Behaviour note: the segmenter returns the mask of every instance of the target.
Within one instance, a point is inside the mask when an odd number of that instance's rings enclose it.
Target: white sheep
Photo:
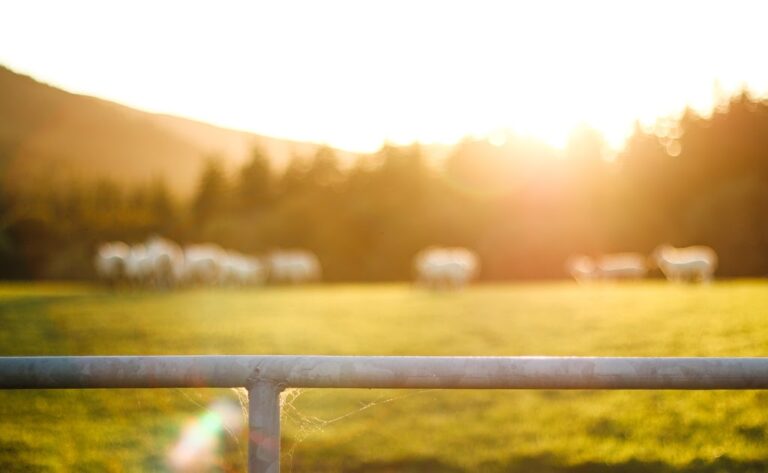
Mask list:
[[[676,248],[667,244],[659,246],[654,252],[653,258],[660,269],[668,280],[675,281],[691,280],[695,281],[708,282],[712,280],[718,263],[717,253],[709,246],[693,246],[682,248]]]
[[[125,274],[127,281],[135,285],[143,286],[150,282],[153,272],[153,265],[146,248],[145,244],[138,244],[130,246],[130,251],[125,261]]]
[[[251,256],[247,256],[233,251],[227,251],[224,257],[220,277],[221,283],[243,286],[263,283],[266,277],[266,269],[259,259]]]
[[[294,284],[303,283],[320,280],[321,276],[321,266],[316,254],[306,250],[294,249],[296,250],[281,250],[275,251],[269,256],[270,276],[273,282],[282,283],[290,283]]]
[[[566,261],[566,269],[577,282],[584,282],[598,280],[610,281],[628,279],[639,279],[646,276],[648,269],[645,257],[638,253],[616,253],[603,255],[594,259],[583,255],[576,255],[569,257]]]
[[[597,260],[597,266],[598,276],[604,280],[631,279],[642,279],[647,273],[648,269],[645,256],[638,253],[618,253],[603,255]]]
[[[150,268],[149,282],[160,287],[171,287],[181,283],[184,275],[185,265],[185,258],[184,253],[180,246],[174,242],[157,236],[153,236],[145,243],[146,254]]]
[[[597,267],[593,259],[588,256],[582,255],[573,255],[567,259],[565,265],[568,272],[578,283],[588,282],[597,279],[599,276]]]
[[[465,248],[452,248],[430,247],[418,253],[414,259],[414,266],[417,276],[417,281],[427,287],[435,289],[444,288],[461,288],[468,284],[477,274],[479,270],[478,258],[473,252]]]
[[[115,284],[122,280],[126,275],[126,261],[130,253],[130,246],[122,242],[117,241],[102,244],[98,248],[95,256],[94,263],[97,276],[102,280],[110,284]]]
[[[221,281],[222,270],[226,256],[226,252],[219,246],[215,244],[197,244],[184,247],[184,259],[183,280],[188,283],[193,284],[197,284],[208,285],[217,283]]]

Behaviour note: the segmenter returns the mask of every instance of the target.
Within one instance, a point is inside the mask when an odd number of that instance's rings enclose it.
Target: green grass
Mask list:
[[[544,355],[687,356],[768,356],[768,283],[760,281],[722,282],[710,286],[668,285],[661,282],[583,287],[562,283],[477,286],[463,292],[435,294],[400,285],[361,285],[241,290],[194,290],[169,293],[110,292],[91,287],[48,284],[0,285],[0,355],[193,354]],[[283,471],[412,471],[675,472],[768,471],[768,392],[754,391],[472,391],[304,390],[287,392],[283,416]],[[165,457],[187,419],[199,414],[212,399],[235,394],[226,390],[170,390],[0,391],[0,471],[168,471]],[[222,438],[220,459],[211,471],[244,471],[245,441],[241,434]]]

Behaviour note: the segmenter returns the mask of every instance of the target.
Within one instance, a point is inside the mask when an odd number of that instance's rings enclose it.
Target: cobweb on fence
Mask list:
[[[299,388],[287,388],[280,395],[281,418],[295,428],[294,437],[290,446],[283,454],[285,471],[291,472],[293,468],[293,462],[296,451],[303,442],[313,435],[322,433],[328,426],[357,415],[374,407],[419,395],[432,390],[411,390],[401,395],[393,396],[381,395],[373,400],[361,402],[360,406],[345,413],[332,418],[327,419],[307,414],[297,407],[296,402],[307,390]],[[247,430],[248,422],[248,391],[244,388],[230,388],[240,407],[242,418],[242,424]],[[231,438],[237,447],[240,456],[246,455],[238,433],[225,428],[227,436]],[[193,398],[184,390],[179,390],[188,401],[201,409],[207,408],[202,402],[202,397],[198,400]]]
[[[307,415],[296,407],[296,401],[306,391],[299,388],[288,388],[281,394],[281,417],[296,426],[297,432],[292,444],[284,454],[286,461],[286,471],[292,472],[294,456],[298,447],[310,436],[323,432],[328,426],[359,414],[374,407],[422,394],[431,390],[414,390],[398,396],[388,396],[382,395],[371,401],[364,402],[357,408],[338,416],[328,419]]]
[[[280,393],[280,415],[286,425],[290,427],[291,439],[281,455],[286,472],[293,471],[294,459],[299,448],[310,437],[323,433],[329,426],[358,415],[372,408],[417,396],[436,389],[409,390],[397,395],[391,395],[391,391],[380,391],[375,399],[358,401],[358,405],[349,410],[337,408],[336,412],[343,413],[326,418],[314,415],[307,409],[301,409],[296,401],[309,390],[300,388],[287,388]],[[232,404],[228,418],[240,418],[242,422],[229,423],[215,417],[215,426],[218,431],[210,434],[223,435],[229,445],[235,448],[236,452],[228,447],[229,452],[223,451],[218,454],[228,456],[234,453],[241,459],[246,458],[248,442],[243,442],[243,433],[248,429],[249,411],[249,402],[247,388],[229,388],[229,396],[219,394],[217,399],[212,402],[211,396],[198,390],[180,389],[175,391],[198,409],[198,422],[211,421],[213,414],[222,414],[215,411],[216,403],[228,401]],[[175,443],[179,443],[183,439],[184,429]],[[324,389],[327,395],[333,395],[332,390]],[[309,389],[310,392],[317,393],[319,389]],[[170,450],[176,451],[175,447]]]

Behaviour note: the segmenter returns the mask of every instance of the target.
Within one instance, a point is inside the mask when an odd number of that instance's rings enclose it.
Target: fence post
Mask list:
[[[248,451],[248,473],[280,473],[280,394],[282,387],[273,381],[260,379],[254,382],[248,389],[249,406]]]

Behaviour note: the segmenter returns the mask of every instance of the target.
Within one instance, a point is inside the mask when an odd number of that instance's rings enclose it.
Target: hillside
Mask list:
[[[243,162],[254,145],[261,146],[279,167],[293,154],[311,154],[319,145],[278,139],[219,127],[178,117],[148,113],[96,98],[66,92],[0,66],[0,175],[3,185],[12,188],[37,187],[65,182],[71,179],[89,180],[106,178],[121,183],[143,183],[162,176],[174,191],[184,195],[190,192],[207,157],[213,155],[220,156],[229,169]]]

